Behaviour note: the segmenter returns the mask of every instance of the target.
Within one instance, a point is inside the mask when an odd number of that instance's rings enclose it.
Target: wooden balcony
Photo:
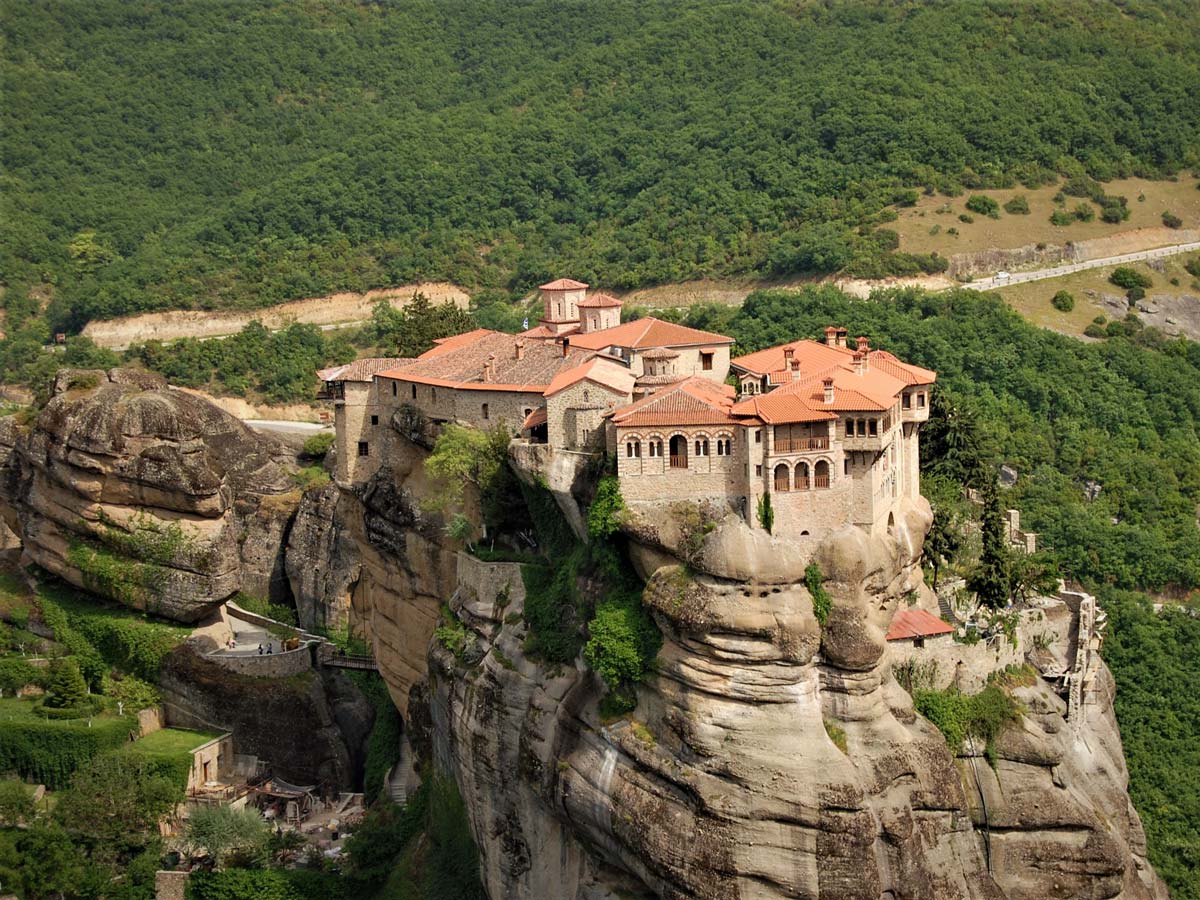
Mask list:
[[[829,446],[829,438],[825,436],[818,437],[783,439],[775,440],[773,448],[774,454],[785,454],[819,450],[827,450]]]
[[[682,468],[686,469],[688,466],[688,459],[686,455],[676,454],[671,454],[669,460],[670,468]]]

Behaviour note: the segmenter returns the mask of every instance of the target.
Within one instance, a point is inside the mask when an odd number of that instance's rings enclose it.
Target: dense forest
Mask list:
[[[518,292],[562,270],[616,288],[716,275],[849,271],[873,274],[938,269],[943,261],[898,255],[877,228],[920,191],[1041,183],[1057,174],[1157,175],[1200,163],[1200,30],[1189,0],[802,3],[639,0],[563,5],[549,1],[263,3],[59,2],[5,5],[3,23],[5,104],[0,105],[5,208],[0,216],[0,268],[10,333],[48,301],[48,328],[71,332],[90,319],[163,308],[250,307],[292,298],[436,278]]]

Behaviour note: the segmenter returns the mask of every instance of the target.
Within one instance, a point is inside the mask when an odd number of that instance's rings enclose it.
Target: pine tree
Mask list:
[[[983,547],[979,564],[968,580],[967,587],[977,595],[982,604],[992,608],[999,608],[1006,605],[1010,597],[1011,575],[1011,563],[1006,529],[994,476],[984,480],[982,491],[983,506],[981,525]]]
[[[70,658],[59,658],[52,663],[45,705],[52,708],[72,708],[82,705],[87,700],[87,687],[76,661]]]

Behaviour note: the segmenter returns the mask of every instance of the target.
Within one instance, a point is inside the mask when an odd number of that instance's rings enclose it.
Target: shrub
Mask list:
[[[1095,216],[1095,212],[1091,204],[1085,202],[1077,204],[1072,213],[1073,217],[1078,220],[1084,222],[1089,222],[1094,220]]]
[[[826,718],[824,725],[827,734],[830,739],[843,754],[848,754],[848,747],[846,733],[841,727]]]
[[[757,516],[760,526],[764,528],[769,534],[772,531],[774,522],[774,511],[772,505],[770,492],[766,492],[760,498],[757,505]]]
[[[625,508],[617,477],[610,475],[602,478],[598,484],[594,498],[588,511],[587,524],[590,537],[594,540],[604,540],[614,534],[618,528],[621,514]]]
[[[815,563],[810,563],[805,569],[805,584],[812,598],[814,614],[819,624],[823,626],[827,620],[832,608],[832,599],[823,586],[824,577],[819,566]]]
[[[1148,288],[1152,286],[1152,281],[1150,277],[1134,269],[1127,267],[1118,267],[1109,275],[1109,282],[1124,289],[1130,289],[1135,287]]]
[[[1187,272],[1194,277],[1200,278],[1200,255],[1190,257],[1190,258],[1184,262],[1184,267]]]
[[[1104,222],[1111,224],[1117,224],[1129,218],[1130,213],[1126,205],[1114,203],[1103,207],[1101,217]]]
[[[968,736],[984,741],[990,747],[1002,728],[1019,717],[1020,709],[1016,701],[993,682],[976,695],[964,695],[954,686],[946,690],[918,690],[914,696],[914,705],[918,712],[939,728],[951,749],[957,753]]]
[[[299,469],[291,475],[292,481],[304,492],[320,488],[330,483],[330,477],[321,464],[316,464]]]
[[[1051,224],[1061,227],[1069,225],[1076,219],[1071,213],[1064,210],[1055,210],[1051,215],[1050,220]]]
[[[1097,316],[1093,319],[1093,323],[1097,325],[1104,325],[1107,321],[1106,317],[1102,314]]]
[[[302,454],[310,459],[323,459],[334,445],[336,437],[335,432],[320,432],[306,439],[303,445]]]
[[[1087,326],[1084,330],[1084,335],[1093,338],[1102,338],[1108,336],[1104,326],[1093,323]]]
[[[23,659],[17,658],[0,659],[0,694],[11,695],[26,685],[35,684],[41,685],[44,680],[42,670],[35,667]]]
[[[966,201],[966,207],[969,211],[992,218],[999,218],[1000,207],[997,201],[990,197],[983,195],[973,195]]]
[[[1182,227],[1183,223],[1182,219],[1168,211],[1164,211],[1162,214],[1162,221],[1164,226],[1173,229],[1178,229]]]
[[[442,605],[442,624],[435,629],[434,636],[443,647],[452,653],[458,662],[463,662],[469,637],[466,627],[455,615],[447,604]]]
[[[1054,294],[1051,300],[1052,306],[1056,309],[1062,312],[1068,312],[1072,311],[1075,305],[1075,300],[1072,294],[1065,290],[1060,290]]]
[[[972,224],[974,221],[974,217],[968,214],[964,213],[959,215],[959,221],[966,224]]]
[[[1126,298],[1131,305],[1137,302],[1145,297],[1145,289],[1139,286],[1136,286],[1129,289],[1126,293]]]
[[[1027,199],[1024,195],[1016,195],[1004,204],[1004,210],[1010,214],[1019,214],[1028,215],[1030,211],[1029,205]]]

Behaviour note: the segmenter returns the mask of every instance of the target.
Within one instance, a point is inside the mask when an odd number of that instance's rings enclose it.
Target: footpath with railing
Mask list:
[[[1131,253],[1074,262],[1032,271],[1011,273],[1003,277],[999,276],[972,281],[962,286],[970,289],[984,291],[1016,284],[1053,278],[1085,270],[1167,257],[1193,251],[1200,250],[1200,240],[1176,245]]]

